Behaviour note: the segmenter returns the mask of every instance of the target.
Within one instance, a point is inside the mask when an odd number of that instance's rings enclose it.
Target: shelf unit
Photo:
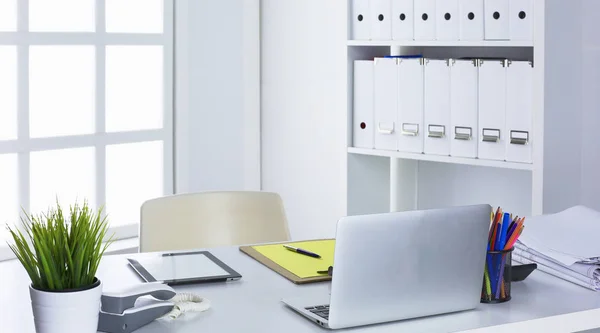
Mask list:
[[[581,185],[582,152],[576,148],[581,146],[582,92],[584,88],[585,38],[600,40],[596,32],[600,27],[596,19],[582,20],[593,3],[588,0],[567,1],[534,1],[534,40],[530,42],[504,41],[360,41],[351,39],[351,24],[349,23],[346,43],[347,55],[347,113],[346,170],[347,214],[351,215],[434,208],[481,203],[489,203],[521,216],[554,212],[578,204]],[[533,164],[527,164],[377,150],[352,148],[353,66],[355,60],[372,60],[375,56],[421,54],[427,58],[492,57],[534,61],[533,126],[531,139],[533,151]],[[600,87],[600,76],[585,78],[585,84],[593,83]],[[348,16],[351,12],[352,1],[348,1]]]
[[[533,164],[518,163],[502,161],[487,160],[457,157],[424,154],[420,154],[404,152],[358,148],[348,147],[348,153],[361,155],[385,157],[391,158],[433,162],[455,164],[500,168],[518,170],[522,170],[533,171]]]
[[[533,47],[533,43],[528,41],[393,41],[365,40],[347,40],[347,46],[368,46],[411,47],[485,47]]]

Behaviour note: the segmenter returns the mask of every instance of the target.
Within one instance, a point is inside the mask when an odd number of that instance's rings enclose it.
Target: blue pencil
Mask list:
[[[508,229],[511,221],[510,214],[505,212],[502,224],[502,229],[500,233],[500,241],[498,245],[497,250],[500,251],[504,250],[505,245],[507,240],[507,235]]]
[[[506,259],[506,258],[503,254],[501,257],[501,263],[499,273],[498,286],[496,290],[496,294],[495,295],[496,299],[499,299],[500,297],[501,286],[504,282],[503,280],[503,276]]]
[[[490,255],[491,258],[490,263],[492,267],[490,269],[490,277],[492,284],[492,291],[494,296],[498,287],[498,278],[499,276],[497,272],[497,269],[493,269],[498,267],[495,263],[496,260],[493,258],[497,257],[496,255],[492,256]],[[501,233],[502,223],[498,223],[496,227],[496,232],[498,241],[500,239],[499,234]],[[493,251],[498,251],[498,242],[497,240],[494,247]]]

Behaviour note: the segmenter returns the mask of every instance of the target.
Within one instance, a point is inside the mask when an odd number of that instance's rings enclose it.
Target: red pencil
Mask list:
[[[502,208],[498,207],[495,214],[492,224],[490,228],[488,240],[488,243],[491,244],[493,239],[495,239],[494,234],[495,236],[496,226],[497,225],[500,215],[501,217],[501,209]]]

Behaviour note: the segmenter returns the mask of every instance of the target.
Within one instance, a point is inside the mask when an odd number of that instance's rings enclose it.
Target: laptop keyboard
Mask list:
[[[329,312],[329,305],[320,305],[322,306],[306,307],[305,309],[318,316],[327,320],[328,320]]]

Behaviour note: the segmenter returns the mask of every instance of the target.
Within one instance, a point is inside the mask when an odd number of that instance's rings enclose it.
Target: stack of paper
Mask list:
[[[600,212],[581,206],[576,206],[559,213],[531,218],[527,221],[525,230],[516,245],[513,257],[515,261],[522,263],[536,263],[540,270],[579,285],[596,291],[600,290],[600,242],[597,237],[600,233]]]

